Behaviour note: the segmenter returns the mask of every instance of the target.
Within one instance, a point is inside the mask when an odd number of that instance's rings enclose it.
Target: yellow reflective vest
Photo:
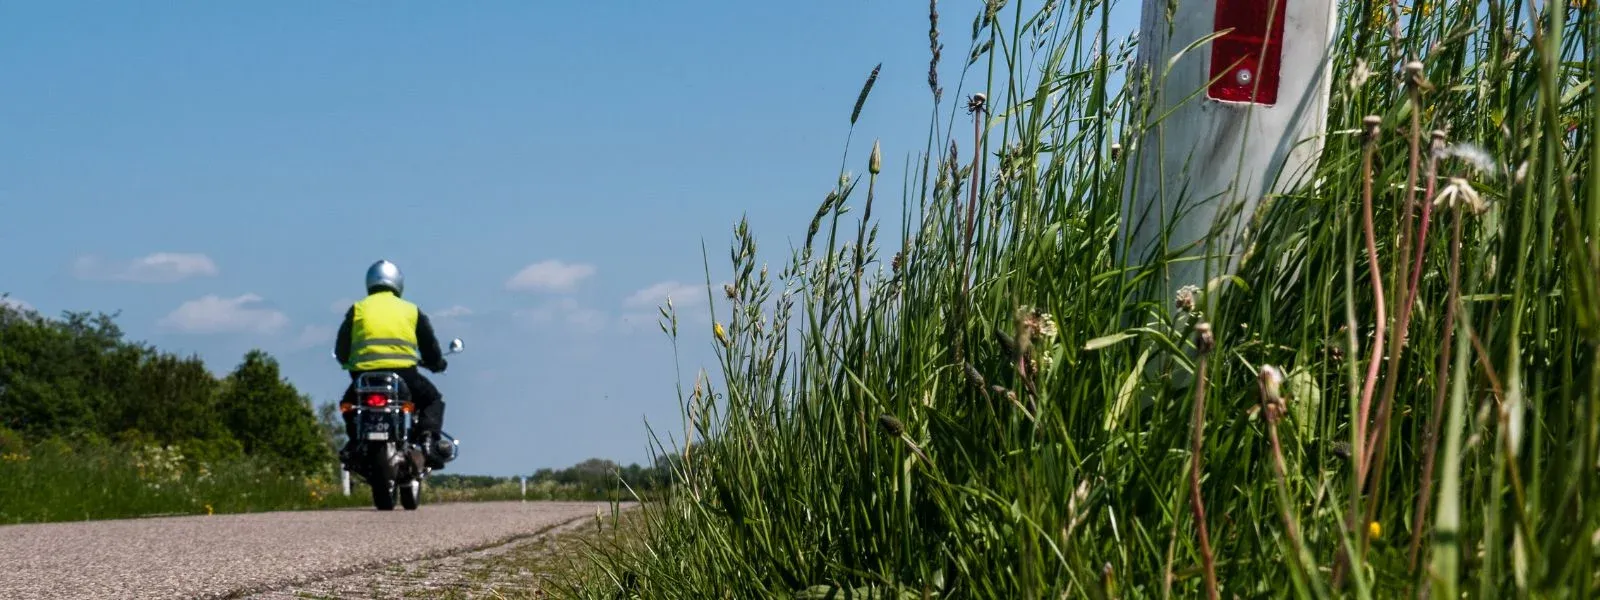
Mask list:
[[[415,304],[400,298],[388,291],[379,291],[354,304],[352,309],[350,358],[346,368],[357,371],[406,368],[419,364],[421,357],[416,332],[419,310]]]

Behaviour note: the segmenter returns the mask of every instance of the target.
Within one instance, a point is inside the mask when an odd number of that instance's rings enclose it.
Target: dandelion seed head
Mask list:
[[[1463,142],[1447,146],[1444,151],[1447,156],[1452,156],[1464,160],[1482,172],[1492,175],[1498,173],[1498,166],[1492,155],[1482,147],[1468,142]]]
[[[985,93],[974,93],[969,99],[967,105],[967,109],[969,113],[975,113],[983,111],[986,107],[987,97]]]
[[[1359,58],[1350,79],[1349,84],[1350,88],[1354,89],[1362,87],[1371,76],[1371,72],[1365,60]]]
[[[1447,184],[1434,200],[1436,206],[1441,205],[1450,208],[1465,208],[1475,214],[1481,214],[1488,209],[1487,203],[1470,184],[1467,180],[1456,177],[1450,177]]]

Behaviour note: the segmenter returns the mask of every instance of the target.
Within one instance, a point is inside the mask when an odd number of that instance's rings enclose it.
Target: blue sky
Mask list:
[[[882,138],[889,198],[895,198],[906,155],[922,150],[929,113],[927,4],[916,2],[833,0],[805,2],[541,3],[486,0],[472,3],[168,2],[31,2],[0,5],[0,202],[0,290],[50,316],[65,310],[118,311],[126,333],[167,350],[202,355],[216,372],[231,369],[252,346],[273,352],[292,381],[320,402],[337,397],[347,379],[327,353],[343,309],[360,296],[364,269],[379,257],[396,261],[407,274],[407,296],[432,314],[441,338],[463,337],[468,347],[436,381],[449,404],[446,429],[464,441],[454,472],[512,475],[601,455],[625,463],[648,458],[645,418],[660,432],[680,431],[670,346],[655,324],[655,308],[669,292],[683,311],[683,378],[712,363],[700,245],[710,252],[714,280],[723,281],[732,226],[745,214],[776,271],[836,176],[851,108],[866,74],[880,61],[884,68],[854,136],[850,169],[862,173],[873,138]],[[978,2],[941,2],[946,102],[951,101]]]

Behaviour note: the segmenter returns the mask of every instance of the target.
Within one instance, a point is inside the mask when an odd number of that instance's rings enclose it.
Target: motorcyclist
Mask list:
[[[429,447],[442,426],[445,405],[439,392],[430,381],[419,372],[418,365],[438,374],[446,370],[447,363],[427,315],[414,304],[401,298],[404,288],[404,279],[399,267],[387,260],[379,260],[370,266],[365,277],[367,297],[355,303],[347,311],[336,338],[335,357],[352,378],[340,403],[352,404],[356,401],[355,384],[360,374],[373,371],[387,371],[399,374],[409,391],[417,416],[413,432],[414,439]],[[347,463],[356,445],[354,412],[344,412],[347,442],[340,452],[341,462]]]

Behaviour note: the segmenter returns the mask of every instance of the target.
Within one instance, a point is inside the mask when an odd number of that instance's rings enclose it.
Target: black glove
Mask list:
[[[434,366],[430,367],[431,371],[435,373],[442,373],[447,369],[448,363],[446,359],[440,358]]]

